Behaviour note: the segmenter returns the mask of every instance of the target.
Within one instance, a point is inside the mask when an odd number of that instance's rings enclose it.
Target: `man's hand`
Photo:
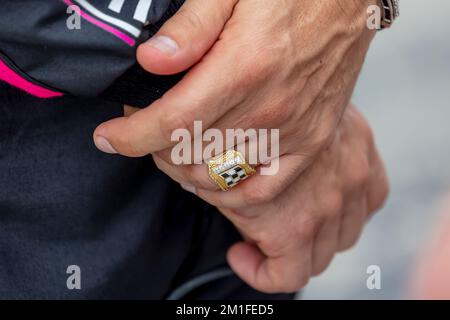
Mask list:
[[[195,190],[200,197],[220,208],[257,247],[239,244],[230,251],[230,262],[238,274],[251,285],[262,291],[292,291],[300,287],[311,274],[319,272],[336,250],[346,247],[355,239],[365,219],[358,212],[369,212],[382,202],[373,200],[365,207],[366,194],[375,193],[382,199],[386,190],[369,188],[364,179],[354,178],[352,169],[362,159],[357,157],[333,163],[336,156],[324,156],[323,151],[332,143],[336,146],[336,132],[350,98],[367,50],[374,33],[366,28],[366,8],[376,0],[353,1],[347,0],[287,0],[281,1],[259,0],[233,0],[226,1],[188,0],[178,14],[172,18],[149,43],[141,45],[137,53],[140,64],[150,72],[168,74],[193,66],[181,82],[160,99],[147,108],[107,122],[98,127],[94,134],[96,145],[105,152],[134,156],[152,154],[159,168],[188,189]],[[226,193],[217,191],[217,187],[208,176],[206,165],[174,165],[170,156],[172,147],[178,142],[171,141],[171,134],[177,129],[187,129],[193,134],[194,120],[203,120],[203,129],[262,128],[280,128],[279,173],[274,176],[255,175]],[[381,182],[364,171],[358,177],[371,177],[374,185],[383,186],[384,172],[363,162],[362,168],[377,171]],[[338,248],[332,234],[337,229],[343,238]],[[343,180],[333,174],[336,165]],[[334,193],[321,193],[336,186]],[[235,257],[244,252],[248,259]],[[354,155],[350,147],[346,151],[348,155]],[[327,162],[330,174],[324,174]],[[363,185],[372,190],[365,194]],[[294,220],[296,229],[290,225]]]
[[[383,205],[388,192],[388,185],[384,168],[374,144],[371,130],[365,120],[354,107],[347,109],[342,122],[331,146],[322,152],[316,161],[284,191],[270,202],[259,205],[229,208],[234,198],[239,197],[239,191],[233,189],[226,193],[227,199],[223,199],[221,193],[202,190],[198,190],[197,194],[204,199],[217,205],[225,216],[231,220],[248,241],[234,245],[228,252],[228,259],[231,266],[238,275],[251,286],[261,291],[270,292],[293,292],[303,287],[311,276],[320,274],[328,266],[336,252],[350,248],[356,242],[365,223],[371,215]]]
[[[173,130],[184,128],[193,131],[194,120],[202,120],[204,130],[211,127],[223,130],[227,128],[280,128],[280,155],[295,155],[303,158],[290,171],[304,169],[331,139],[345,107],[348,103],[373,33],[366,28],[366,6],[371,0],[358,1],[328,0],[315,1],[303,0],[272,1],[268,0],[230,0],[224,1],[188,0],[181,10],[173,17],[149,43],[141,45],[138,51],[138,61],[150,72],[166,74],[180,71],[195,64],[184,79],[162,98],[148,107],[130,116],[112,120],[99,126],[94,134],[95,143],[102,151],[130,156],[140,156],[155,153],[170,164],[170,149],[177,143],[170,140]],[[190,168],[173,167],[186,175]],[[184,181],[190,185],[196,181]]]

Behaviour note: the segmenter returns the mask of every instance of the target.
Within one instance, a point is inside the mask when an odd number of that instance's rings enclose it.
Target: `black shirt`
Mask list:
[[[104,154],[97,150],[92,141],[92,132],[101,122],[122,115],[122,104],[102,100],[67,97],[48,99],[35,98],[0,82],[0,298],[121,298],[162,299],[180,284],[198,274],[225,266],[225,250],[240,237],[232,226],[215,209],[183,190],[157,169],[150,157],[136,159]],[[81,268],[81,290],[69,290],[66,285],[67,267],[75,264]]]
[[[205,272],[225,266],[225,250],[240,237],[232,226],[215,209],[185,191],[156,169],[151,157],[134,159],[103,154],[93,146],[92,134],[97,125],[105,121],[123,115],[122,102],[144,107],[159,97],[183,76],[159,77],[147,74],[135,64],[132,51],[123,51],[119,55],[123,64],[106,78],[101,65],[79,73],[84,76],[108,80],[91,87],[82,81],[72,88],[71,81],[60,81],[65,74],[70,79],[71,72],[54,73],[52,68],[39,68],[49,61],[44,54],[34,60],[27,47],[20,49],[4,45],[11,34],[2,29],[0,50],[14,56],[14,62],[24,62],[16,69],[30,80],[49,89],[63,92],[65,96],[49,99],[40,99],[0,81],[0,298],[123,298],[162,299],[183,282]],[[69,290],[66,284],[68,276],[67,267],[77,265],[81,271],[81,290]],[[183,1],[175,0],[162,20],[146,27],[143,33],[150,37],[179,7]],[[5,6],[30,5],[30,0],[8,0],[2,4],[2,15],[8,14]],[[30,29],[30,38],[19,39],[18,44],[34,43],[34,50],[41,50]],[[108,45],[117,40],[112,35],[105,35]],[[116,80],[108,89],[101,91],[111,80]],[[60,57],[60,50],[49,50]],[[92,32],[99,32],[92,26],[88,26]],[[79,94],[91,89],[95,90],[87,94]],[[80,97],[99,94],[101,97]]]

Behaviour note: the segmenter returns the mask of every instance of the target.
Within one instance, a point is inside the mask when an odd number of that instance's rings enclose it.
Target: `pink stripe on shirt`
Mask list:
[[[98,27],[101,28],[117,37],[126,43],[131,46],[134,46],[136,42],[133,38],[120,31],[101,21],[97,19],[83,11],[77,6],[79,9],[78,11],[80,16]],[[66,5],[70,6],[76,6],[71,0],[63,0]]]
[[[63,95],[62,93],[50,90],[39,86],[27,80],[19,75],[8,66],[4,62],[0,60],[0,81],[3,81],[13,86],[23,90],[34,96],[41,98],[50,98],[59,97]]]

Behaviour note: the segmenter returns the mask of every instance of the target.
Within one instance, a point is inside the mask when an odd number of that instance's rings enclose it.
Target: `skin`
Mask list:
[[[200,197],[211,200],[236,226],[246,238],[247,242],[238,243],[231,248],[228,254],[230,264],[238,275],[256,289],[266,292],[293,292],[305,286],[310,278],[323,272],[331,261],[335,253],[348,249],[356,243],[365,223],[373,213],[381,207],[385,200],[388,192],[388,184],[383,164],[375,147],[371,130],[364,118],[354,107],[349,107],[345,113],[344,117],[331,145],[319,155],[315,162],[307,169],[282,193],[267,202],[237,208],[228,206],[220,197],[207,195],[211,191],[199,192]]]
[[[301,288],[310,276],[323,270],[335,252],[354,243],[368,215],[381,205],[387,192],[386,178],[370,137],[364,140],[357,136],[369,128],[353,108],[344,116],[365,56],[374,33],[366,28],[366,8],[376,0],[286,0],[282,1],[260,0],[232,0],[226,1],[188,0],[180,11],[166,23],[157,35],[138,49],[138,61],[147,71],[159,74],[170,74],[191,68],[182,81],[149,107],[139,111],[127,107],[125,116],[101,124],[94,133],[94,141],[101,151],[135,157],[152,154],[158,167],[189,190],[195,192],[206,201],[217,206],[238,227],[248,240],[231,248],[228,257],[231,267],[251,286],[264,292],[290,292]],[[215,128],[223,131],[228,128],[280,128],[280,170],[276,176],[256,175],[226,193],[220,191],[210,179],[205,165],[173,165],[170,155],[174,143],[170,138],[174,130],[184,128],[192,132],[194,120],[202,120],[204,129]],[[344,137],[348,142],[336,142],[337,137]],[[338,153],[339,145],[347,157]]]

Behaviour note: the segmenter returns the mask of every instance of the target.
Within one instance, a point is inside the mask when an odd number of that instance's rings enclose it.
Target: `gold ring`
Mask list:
[[[222,154],[213,158],[208,161],[208,169],[209,175],[214,182],[225,192],[247,178],[256,173],[256,172],[250,165],[246,163],[245,159],[240,152],[233,150],[228,150]]]

